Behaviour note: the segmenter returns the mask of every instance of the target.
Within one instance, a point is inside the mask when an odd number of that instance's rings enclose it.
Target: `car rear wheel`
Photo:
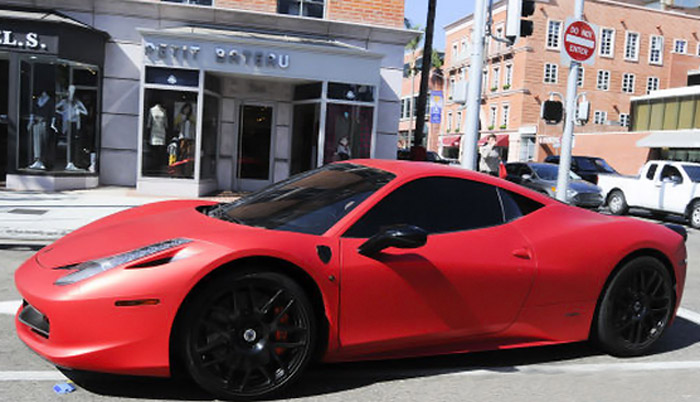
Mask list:
[[[692,205],[689,212],[689,222],[692,227],[696,229],[700,229],[700,201],[695,201]]]
[[[608,198],[608,205],[612,214],[619,215],[625,215],[628,211],[628,206],[624,194],[618,190],[614,190]]]
[[[297,379],[306,367],[313,353],[316,340],[316,321],[312,306],[302,288],[290,278],[275,272],[246,271],[230,273],[211,282],[200,291],[189,305],[182,320],[180,350],[189,373],[197,384],[219,398],[244,400],[269,396],[279,392]]]
[[[645,256],[629,261],[616,273],[605,290],[597,311],[593,336],[603,351],[616,356],[635,356],[643,354],[648,351],[664,332],[672,316],[675,304],[675,297],[671,277],[662,263],[656,258]]]

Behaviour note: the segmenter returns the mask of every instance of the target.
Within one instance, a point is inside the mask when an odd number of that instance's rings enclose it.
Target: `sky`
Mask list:
[[[437,0],[436,7],[436,16],[433,47],[444,51],[445,45],[445,34],[443,28],[444,26],[472,13],[474,8],[474,0]],[[427,15],[427,8],[428,0],[405,0],[405,16],[415,25],[419,25],[425,28]]]

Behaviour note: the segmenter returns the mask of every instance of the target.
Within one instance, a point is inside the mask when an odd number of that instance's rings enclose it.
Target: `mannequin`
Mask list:
[[[29,122],[27,128],[28,133],[31,133],[33,157],[33,163],[27,169],[43,170],[47,170],[42,160],[42,148],[44,147],[46,140],[46,127],[51,113],[49,103],[51,98],[44,90],[37,98],[33,106],[33,112],[30,116]]]
[[[194,139],[195,125],[196,120],[193,111],[191,103],[184,103],[181,108],[179,112],[175,119],[175,127],[179,134],[178,135],[178,139],[186,139],[190,140]]]
[[[75,91],[76,89],[74,85],[70,85],[68,89],[68,97],[60,101],[56,106],[56,113],[60,115],[62,119],[62,132],[67,135],[67,162],[65,170],[81,170],[73,164],[72,157],[72,137],[81,130],[81,115],[88,115],[87,109],[81,101],[75,98]],[[51,126],[55,129],[54,121]]]
[[[158,101],[154,106],[149,109],[147,124],[147,128],[150,133],[149,144],[153,146],[163,146],[166,142],[166,134],[168,127],[167,111]]]

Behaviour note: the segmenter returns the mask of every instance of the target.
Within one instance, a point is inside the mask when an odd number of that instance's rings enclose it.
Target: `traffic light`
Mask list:
[[[506,37],[509,40],[514,43],[518,38],[533,35],[534,23],[529,20],[523,19],[523,17],[528,17],[533,15],[535,11],[535,1],[529,0],[508,0],[507,6]]]

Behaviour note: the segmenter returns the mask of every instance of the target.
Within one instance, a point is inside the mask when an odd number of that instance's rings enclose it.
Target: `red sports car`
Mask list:
[[[686,275],[685,229],[608,216],[569,206],[511,183],[485,175],[443,165],[396,161],[357,160],[328,165],[296,176],[232,203],[217,204],[205,201],[170,201],[131,209],[87,225],[38,252],[16,271],[16,284],[25,301],[15,320],[18,334],[29,347],[58,366],[93,371],[169,377],[178,368],[189,374],[200,386],[221,398],[255,398],[278,392],[298,378],[313,358],[329,362],[428,355],[565,343],[592,339],[606,352],[623,357],[647,352],[671,323],[681,299]]]

